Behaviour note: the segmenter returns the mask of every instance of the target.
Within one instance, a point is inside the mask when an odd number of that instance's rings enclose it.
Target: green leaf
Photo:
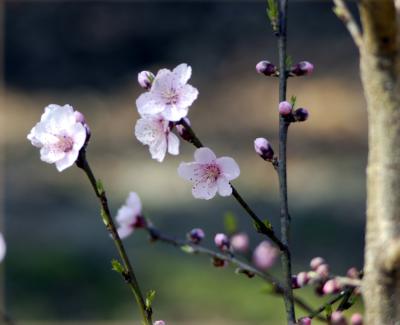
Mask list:
[[[291,56],[289,55],[287,55],[285,61],[285,65],[288,70],[290,69],[293,64],[293,61]]]
[[[192,247],[189,245],[183,245],[182,247],[181,245],[181,250],[186,253],[190,254],[194,253],[194,251],[193,247]]]
[[[331,305],[327,305],[325,308],[325,312],[328,319],[329,319],[332,313],[332,307]]]
[[[293,109],[295,108],[297,97],[293,95],[292,95],[290,99],[290,103],[291,103]]]
[[[109,218],[104,209],[102,207],[100,210],[100,214],[105,225],[108,226],[109,224]]]
[[[224,216],[224,227],[226,232],[230,235],[234,234],[237,230],[238,226],[237,225],[237,220],[235,216],[232,212],[226,212]]]
[[[264,233],[264,227],[271,231],[273,230],[273,228],[271,222],[267,219],[266,219],[262,221],[262,224],[260,224],[254,221],[253,222],[255,228],[258,233]]]
[[[102,181],[99,178],[96,182],[96,184],[97,190],[100,195],[104,194],[105,191],[104,188]]]
[[[267,17],[270,21],[273,31],[276,32],[278,31],[278,27],[279,13],[277,0],[267,0],[267,10],[266,8]]]
[[[123,274],[125,271],[124,267],[122,266],[120,262],[114,259],[111,261],[112,269],[113,270],[118,273]]]
[[[156,291],[154,290],[150,290],[149,292],[148,290],[145,301],[146,307],[147,309],[151,309],[152,303],[154,300],[156,293]]]

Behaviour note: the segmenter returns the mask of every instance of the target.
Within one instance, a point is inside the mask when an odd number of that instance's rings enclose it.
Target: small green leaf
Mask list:
[[[154,300],[156,293],[156,291],[155,290],[151,290],[147,292],[146,298],[145,302],[146,306],[147,309],[151,309],[152,303]]]
[[[109,224],[109,218],[106,213],[104,209],[102,207],[100,210],[100,214],[105,225],[108,226]]]
[[[292,95],[290,99],[290,103],[291,103],[293,109],[295,108],[297,97],[293,95]]]
[[[235,216],[232,212],[226,212],[224,216],[224,227],[226,232],[230,235],[234,234],[237,230],[238,226],[237,225],[237,220]]]
[[[332,313],[332,307],[331,305],[327,305],[325,308],[325,312],[328,319],[329,319]]]
[[[114,259],[111,261],[112,269],[113,270],[118,273],[123,274],[125,271],[124,267],[122,266],[120,262]]]
[[[272,231],[273,229],[271,222],[267,219],[266,219],[262,221],[262,224],[258,224],[260,223],[254,221],[253,223],[255,228],[256,228],[256,231],[260,233],[264,233],[265,229]]]
[[[100,195],[104,194],[105,190],[104,192],[104,187],[102,182],[99,178],[96,183],[97,190]]]
[[[292,57],[289,55],[287,55],[285,61],[285,65],[288,70],[292,67],[293,63]]]
[[[186,253],[190,254],[194,253],[194,251],[193,247],[192,247],[189,245],[183,245],[182,247],[181,245],[181,250]]]
[[[277,0],[267,0],[267,10],[266,8],[267,17],[270,21],[272,28],[274,32],[277,32],[278,30],[279,13]]]

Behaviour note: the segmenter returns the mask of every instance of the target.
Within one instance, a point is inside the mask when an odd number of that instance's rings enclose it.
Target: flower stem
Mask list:
[[[287,248],[283,253],[281,258],[286,290],[284,296],[287,319],[289,325],[295,324],[296,320],[293,298],[292,283],[291,257],[290,250],[290,217],[288,207],[287,174],[287,144],[288,130],[290,122],[280,115],[279,124],[279,161],[278,168],[280,196],[281,241]],[[279,63],[279,98],[280,102],[285,101],[286,97],[287,80],[288,76],[286,64],[287,53],[286,50],[287,41],[286,37],[287,33],[287,0],[279,0],[279,26],[278,41]]]
[[[257,231],[265,235],[274,243],[275,243],[282,252],[287,251],[287,248],[282,242],[276,235],[272,228],[267,226],[257,215],[239,193],[235,187],[231,184],[232,190],[232,194],[237,201],[243,208],[248,214],[254,222],[257,228]],[[191,127],[183,118],[178,122],[185,127],[190,136],[190,141],[195,147],[200,148],[204,146]]]
[[[119,236],[110,212],[106,195],[104,190],[100,187],[94,175],[86,158],[86,149],[82,148],[79,155],[77,162],[76,161],[77,166],[83,170],[87,176],[100,203],[101,207],[101,214],[107,229],[111,236],[123,264],[124,270],[122,274],[126,282],[134,295],[142,316],[144,325],[152,325],[152,312],[151,308],[147,308],[132,266],[123,244]]]

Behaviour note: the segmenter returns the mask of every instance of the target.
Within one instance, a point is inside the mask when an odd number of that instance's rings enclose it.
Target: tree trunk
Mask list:
[[[400,325],[400,319],[400,80],[399,47],[396,16],[396,11],[393,0],[361,0],[359,8],[363,30],[363,36],[360,48],[360,56],[361,76],[368,108],[369,148],[367,175],[367,222],[363,292],[366,309],[366,323],[370,325]]]

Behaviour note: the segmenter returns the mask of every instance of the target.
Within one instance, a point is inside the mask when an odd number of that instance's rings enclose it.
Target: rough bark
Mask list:
[[[367,103],[369,134],[369,151],[367,173],[367,222],[363,292],[366,309],[366,323],[376,325],[389,325],[400,324],[400,82],[399,45],[396,18],[396,11],[393,0],[362,0],[359,5],[360,14],[363,30],[363,37],[360,49],[360,58],[361,76]]]

